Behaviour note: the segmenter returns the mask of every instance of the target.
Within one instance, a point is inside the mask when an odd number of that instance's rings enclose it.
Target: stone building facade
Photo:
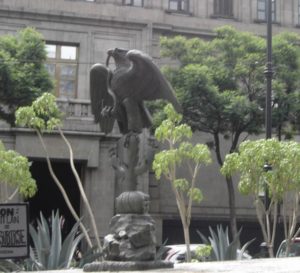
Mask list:
[[[66,114],[64,130],[73,147],[77,166],[80,172],[89,199],[95,212],[101,237],[107,233],[109,222],[114,213],[114,199],[121,186],[118,184],[109,160],[110,148],[117,147],[120,136],[117,130],[107,136],[100,131],[99,126],[94,124],[90,109],[89,88],[89,69],[95,62],[105,63],[107,49],[116,47],[141,49],[151,55],[157,64],[162,65],[169,61],[160,58],[159,39],[161,35],[183,35],[208,39],[214,36],[213,28],[228,24],[239,30],[252,32],[262,36],[266,35],[266,0],[51,0],[0,0],[0,35],[11,34],[27,26],[32,26],[42,33],[47,45],[48,59],[47,66],[49,71],[55,79],[58,102]],[[32,206],[37,206],[47,197],[49,207],[54,207],[58,197],[56,192],[47,192],[42,182],[49,176],[44,165],[44,153],[36,135],[30,130],[19,128],[9,128],[6,124],[2,124],[0,130],[1,138],[7,146],[30,158],[34,167],[33,172],[38,181],[40,192],[45,191],[39,202],[32,201]],[[228,206],[226,186],[215,165],[204,169],[201,175],[203,182],[204,201],[194,209],[192,225],[206,226],[210,223],[228,221]],[[158,183],[151,172],[141,177],[139,188],[151,195],[151,212],[157,221],[158,238],[168,237],[167,232],[174,243],[178,238],[175,231],[180,224],[175,202],[167,183]],[[275,0],[272,7],[273,17],[273,33],[284,31],[300,32],[300,0]],[[72,179],[67,175],[68,153],[60,137],[55,132],[44,136],[51,156],[66,183]],[[239,222],[251,224],[256,219],[251,200],[237,195],[237,213]],[[79,195],[75,192],[73,198],[82,216],[86,211],[81,207]],[[208,136],[199,135],[201,142],[209,141]],[[71,193],[73,186],[68,186]],[[144,139],[149,136],[145,132]]]

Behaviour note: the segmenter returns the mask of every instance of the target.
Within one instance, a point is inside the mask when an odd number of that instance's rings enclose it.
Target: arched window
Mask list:
[[[229,17],[233,17],[233,0],[214,0],[214,15],[219,16]]]

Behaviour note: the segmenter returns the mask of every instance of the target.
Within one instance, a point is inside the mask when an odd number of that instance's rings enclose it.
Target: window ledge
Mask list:
[[[223,19],[234,20],[238,20],[232,15],[225,15],[217,14],[213,14],[209,17],[212,19]]]
[[[267,20],[257,19],[256,19],[252,22],[259,24],[266,24],[267,22]],[[272,24],[280,26],[282,24],[280,22],[276,21],[274,22],[272,22]]]
[[[141,6],[129,4],[121,4],[121,6],[128,7],[142,8],[144,8],[144,6]]]
[[[96,3],[96,0],[63,0],[66,1],[80,2],[94,3]]]
[[[188,16],[193,16],[193,13],[192,13],[188,11],[174,10],[168,9],[164,11],[166,12],[164,13],[170,14],[174,14]]]

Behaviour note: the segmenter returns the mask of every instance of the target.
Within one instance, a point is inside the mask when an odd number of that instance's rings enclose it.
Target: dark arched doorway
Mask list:
[[[60,215],[63,215],[65,219],[64,232],[68,232],[76,221],[75,221],[68,208],[61,193],[52,178],[48,169],[46,161],[33,161],[30,169],[33,177],[37,183],[38,191],[34,197],[27,200],[29,203],[30,222],[33,222],[40,217],[40,211],[47,218],[51,217],[51,212],[59,210]],[[80,195],[76,181],[70,167],[69,162],[63,161],[56,161],[51,164],[57,177],[61,182],[66,191],[71,202],[78,215],[80,214]],[[76,163],[75,166],[78,173],[81,174],[82,167],[82,163]]]

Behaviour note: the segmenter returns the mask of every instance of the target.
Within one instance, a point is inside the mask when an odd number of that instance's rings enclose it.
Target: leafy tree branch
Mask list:
[[[22,107],[17,110],[16,115],[16,124],[35,129],[46,155],[47,164],[51,175],[62,194],[74,218],[79,222],[79,217],[73,207],[61,183],[53,171],[49,154],[42,135],[44,131],[50,131],[57,129],[69,150],[70,163],[71,169],[75,177],[81,195],[84,203],[87,207],[88,212],[91,220],[93,230],[99,251],[102,252],[102,249],[96,225],[94,216],[83,188],[82,183],[76,170],[74,164],[72,147],[64,135],[61,129],[62,123],[62,112],[58,109],[55,96],[49,93],[45,93],[34,101],[31,106]],[[80,226],[85,236],[90,247],[92,247],[92,243],[86,229],[80,221]]]
[[[164,107],[164,112],[167,117],[155,131],[155,138],[162,143],[166,143],[168,149],[163,150],[154,155],[153,168],[157,179],[160,179],[162,176],[170,182],[173,193],[176,199],[177,208],[178,208],[181,221],[183,226],[185,243],[187,247],[186,258],[187,262],[191,261],[189,226],[191,221],[192,207],[193,202],[201,202],[202,198],[202,191],[196,186],[199,171],[201,166],[211,163],[211,156],[208,148],[206,145],[200,144],[193,145],[185,140],[192,138],[192,130],[187,124],[180,124],[183,115],[178,114],[169,103]],[[189,179],[186,177],[179,177],[177,169],[181,167],[186,164],[191,176]]]

